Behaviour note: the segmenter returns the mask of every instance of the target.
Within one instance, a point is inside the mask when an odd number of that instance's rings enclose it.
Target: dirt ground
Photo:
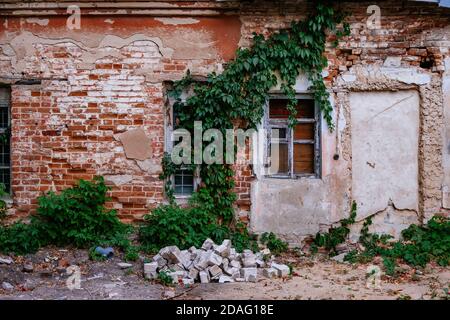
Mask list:
[[[323,257],[298,257],[291,255],[280,257],[280,261],[291,264],[294,268],[292,277],[285,279],[267,279],[260,275],[258,283],[196,284],[191,287],[166,287],[156,282],[145,280],[142,274],[142,261],[132,262],[133,268],[121,269],[116,263],[123,262],[118,256],[103,262],[90,261],[87,250],[62,250],[46,248],[33,255],[22,257],[12,257],[14,262],[10,265],[0,264],[0,299],[41,299],[60,300],[83,299],[234,299],[401,299],[449,299],[447,291],[450,285],[450,268],[444,268],[430,264],[424,269],[414,269],[405,265],[399,267],[397,277],[393,278],[382,275],[378,282],[368,282],[367,275],[368,265],[351,265],[330,260]],[[81,289],[68,289],[66,282],[70,276],[66,272],[68,266],[79,266],[81,274]],[[32,262],[33,270],[24,271],[23,265]],[[6,289],[1,286],[5,281],[13,286]],[[381,265],[381,261],[373,261],[374,265]]]

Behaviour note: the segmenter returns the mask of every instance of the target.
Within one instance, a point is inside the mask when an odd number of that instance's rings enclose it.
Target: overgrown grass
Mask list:
[[[4,199],[4,197],[8,195],[7,191],[6,193],[6,188],[4,184],[2,183],[0,183],[0,221],[6,217],[7,205]]]
[[[366,219],[361,230],[359,241],[364,249],[362,250],[353,250],[344,257],[344,260],[353,263],[367,263],[373,260],[375,256],[381,256],[383,260],[383,265],[387,275],[395,275],[397,263],[402,261],[412,266],[416,266],[425,267],[429,262],[434,261],[442,266],[446,266],[450,265],[450,222],[449,218],[440,216],[434,216],[425,226],[412,225],[403,230],[400,241],[393,241],[390,235],[382,235],[370,233],[369,228],[372,223],[371,218]],[[312,251],[317,252],[318,247],[323,247],[329,251],[330,255],[336,254],[336,246],[348,240],[348,235],[350,231],[349,226],[355,222],[357,208],[354,202],[352,206],[352,211],[349,218],[341,220],[340,226],[335,228],[330,228],[329,232],[325,233],[318,233],[312,246]]]
[[[273,254],[278,255],[287,251],[288,249],[288,243],[280,239],[273,233],[272,232],[268,233],[267,232],[262,234],[259,240],[260,240],[261,244],[266,245],[266,246]]]
[[[390,241],[391,237],[387,235],[380,235],[369,233],[368,229],[372,222],[370,218],[366,220],[361,232],[360,241],[364,248],[361,252],[355,250],[346,255],[345,260],[351,262],[366,262],[370,261],[377,255],[382,257],[385,270],[388,275],[395,275],[396,265],[399,260],[413,266],[425,267],[429,262],[434,261],[442,266],[446,266],[450,265],[450,218],[439,216],[434,216],[425,226],[412,225],[402,231],[402,236],[400,241]]]
[[[317,252],[318,248],[322,247],[329,251],[331,256],[336,254],[336,246],[346,241],[350,232],[349,226],[354,223],[356,218],[357,212],[357,207],[356,202],[353,201],[349,218],[346,218],[339,221],[340,226],[336,227],[332,227],[325,233],[317,233],[312,246],[311,245],[311,249],[313,253]]]

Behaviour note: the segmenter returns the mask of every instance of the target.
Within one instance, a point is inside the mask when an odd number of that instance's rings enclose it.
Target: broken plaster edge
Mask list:
[[[360,67],[353,68],[349,71],[342,74],[338,77],[337,84],[340,87],[354,86],[356,84],[360,85],[365,83],[393,81],[406,85],[411,85],[422,86],[431,83],[432,77],[429,73],[421,72],[417,68],[375,66],[376,67]]]

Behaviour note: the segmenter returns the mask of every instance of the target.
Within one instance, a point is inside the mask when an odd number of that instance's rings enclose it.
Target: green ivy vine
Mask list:
[[[202,121],[203,130],[214,128],[224,131],[233,128],[233,120],[237,119],[244,120],[244,129],[256,128],[264,115],[264,105],[268,97],[269,90],[278,83],[277,73],[281,81],[281,89],[288,99],[289,122],[292,127],[296,121],[296,102],[294,85],[299,74],[305,73],[312,84],[310,89],[319,105],[330,130],[334,129],[332,117],[332,107],[329,100],[329,95],[322,76],[322,70],[328,65],[324,53],[328,35],[333,35],[336,41],[349,33],[349,26],[344,20],[344,14],[323,3],[319,3],[312,14],[305,21],[293,21],[289,29],[279,31],[266,38],[262,35],[254,34],[253,45],[249,48],[239,48],[233,61],[229,63],[221,74],[210,73],[205,83],[197,83],[189,73],[181,80],[175,82],[169,94],[175,101],[174,106],[179,118],[179,126],[193,132],[194,121]],[[231,165],[219,164],[200,166],[201,187],[193,196],[194,202],[223,222],[231,222],[234,215],[233,205],[236,199],[234,188],[234,173]],[[166,193],[172,201],[173,194],[169,177],[174,172],[166,156],[163,162],[164,171],[161,177],[166,180]],[[182,92],[192,92],[184,102],[181,98]]]
[[[11,133],[11,128],[9,125],[4,131],[0,133],[0,146],[7,145],[9,142],[10,137]]]
[[[165,193],[170,202],[170,204],[174,204],[174,190],[172,186],[172,182],[171,177],[175,174],[177,166],[171,161],[171,157],[169,153],[165,153],[162,160],[162,173],[159,175],[159,179],[165,181],[164,190]]]

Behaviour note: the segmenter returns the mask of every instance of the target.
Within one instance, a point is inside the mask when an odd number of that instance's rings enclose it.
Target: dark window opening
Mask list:
[[[420,67],[426,69],[431,69],[435,64],[434,57],[432,56],[426,56],[421,58]]]
[[[183,168],[183,167],[175,171],[174,178],[174,191],[175,195],[190,195],[193,193],[194,189],[194,179],[193,170],[188,168]]]
[[[10,192],[11,188],[11,175],[10,152],[10,87],[0,87],[0,181],[5,187],[6,192]]]

